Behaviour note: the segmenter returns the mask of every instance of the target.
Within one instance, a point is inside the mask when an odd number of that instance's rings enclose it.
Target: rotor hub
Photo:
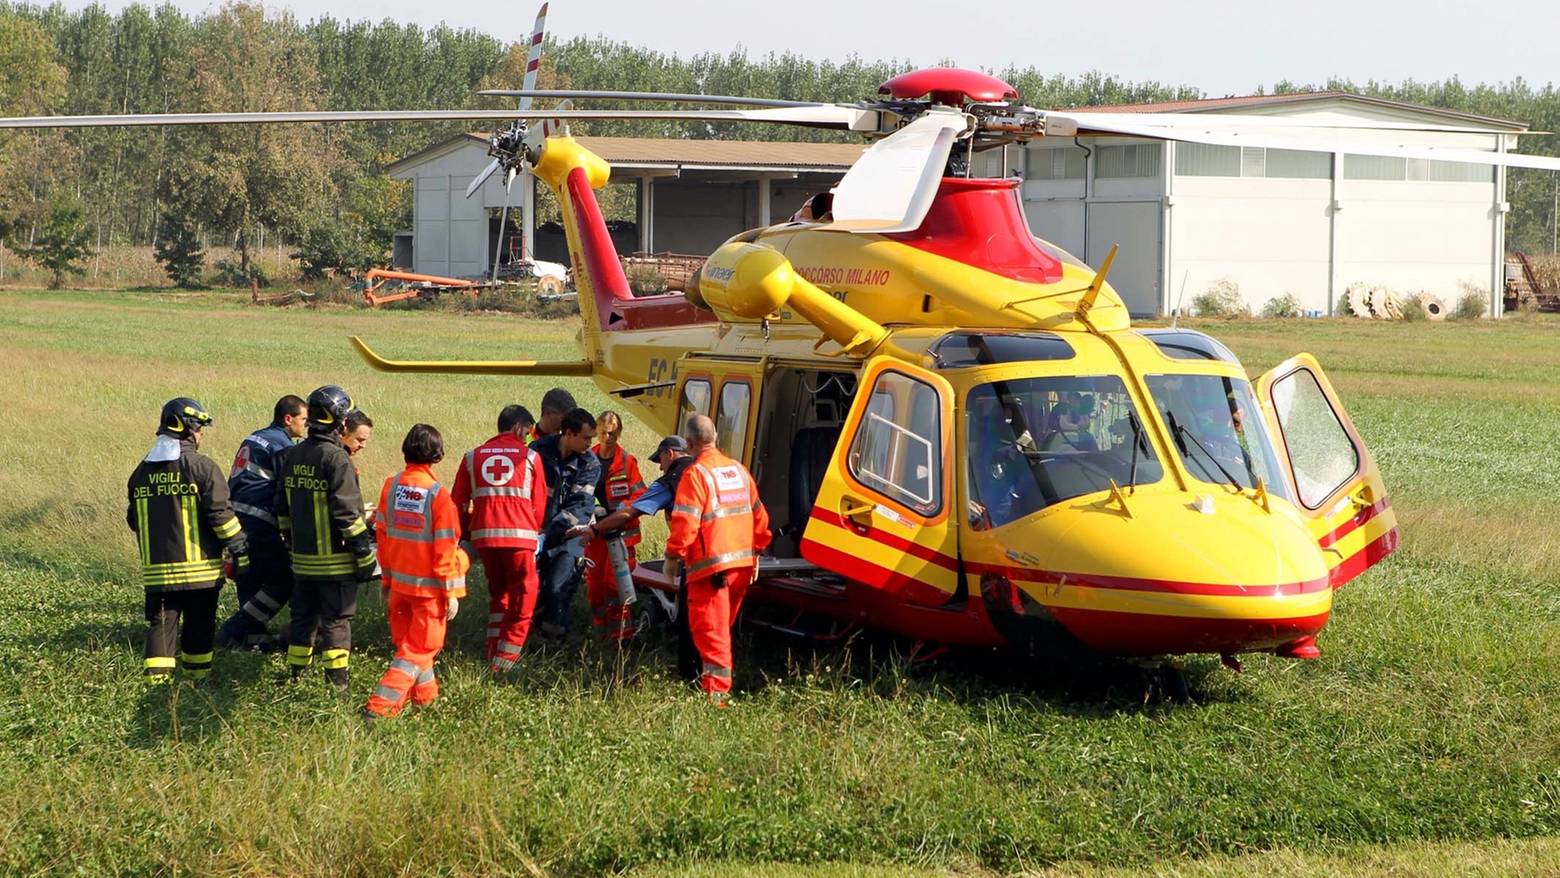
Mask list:
[[[951,106],[962,106],[968,102],[984,103],[1016,100],[1019,95],[1013,86],[993,76],[979,71],[956,68],[929,68],[899,75],[882,84],[878,90],[879,94],[902,100],[913,100],[929,96],[933,103]]]

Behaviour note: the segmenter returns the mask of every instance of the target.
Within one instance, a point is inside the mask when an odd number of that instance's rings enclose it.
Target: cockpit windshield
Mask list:
[[[968,395],[966,430],[969,453],[968,518],[972,527],[983,529],[999,527],[1071,498],[1109,489],[1112,479],[1124,490],[1163,479],[1163,468],[1121,379],[1114,376],[1015,378],[976,386]]]
[[[1259,479],[1270,493],[1291,500],[1257,403],[1247,381],[1222,375],[1146,375],[1146,383],[1176,448],[1189,473],[1200,481],[1254,489]]]

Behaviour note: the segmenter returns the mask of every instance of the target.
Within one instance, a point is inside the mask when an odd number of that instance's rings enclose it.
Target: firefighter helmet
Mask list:
[[[212,423],[213,419],[198,401],[187,397],[178,397],[165,403],[161,411],[158,433],[176,436],[191,435],[194,431]]]
[[[325,385],[314,390],[307,399],[308,421],[311,428],[316,427],[332,431],[339,431],[345,419],[353,408],[353,403],[346,391],[336,385]]]

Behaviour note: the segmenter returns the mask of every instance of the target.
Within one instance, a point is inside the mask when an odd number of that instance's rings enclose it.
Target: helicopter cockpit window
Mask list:
[[[1045,333],[953,332],[941,337],[929,347],[928,354],[936,369],[953,369],[979,365],[1016,362],[1065,360],[1074,358],[1075,353],[1070,343],[1058,335]]]
[[[1114,376],[1016,378],[980,385],[968,395],[966,431],[969,465],[969,522],[976,529],[997,528],[1072,497],[1108,490],[1112,480],[1125,489],[1162,480],[1163,468],[1121,379]]]
[[[1083,261],[1068,251],[1044,239],[1034,238],[1037,245],[1045,252],[1060,261],[1092,272],[1094,270]]]
[[[684,383],[680,397],[677,429],[680,433],[690,416],[697,415],[706,415],[710,414],[711,384],[707,378],[687,378]]]
[[[877,378],[865,411],[853,437],[848,459],[851,474],[858,482],[924,516],[934,515],[941,507],[941,473],[942,449],[941,398],[934,387],[898,372],[886,371]]]
[[[1291,499],[1257,403],[1248,381],[1215,375],[1148,375],[1145,379],[1162,419],[1172,434],[1171,439],[1190,475],[1204,482],[1251,488],[1260,480],[1271,494]]]
[[[1206,334],[1194,330],[1170,328],[1140,329],[1138,334],[1154,343],[1165,356],[1175,359],[1210,360],[1239,364],[1237,357],[1224,345]]]

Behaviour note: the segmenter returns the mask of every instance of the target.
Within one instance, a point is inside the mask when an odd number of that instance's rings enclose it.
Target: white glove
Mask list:
[[[459,608],[459,599],[453,596],[447,597],[447,621],[453,621],[457,616]]]

